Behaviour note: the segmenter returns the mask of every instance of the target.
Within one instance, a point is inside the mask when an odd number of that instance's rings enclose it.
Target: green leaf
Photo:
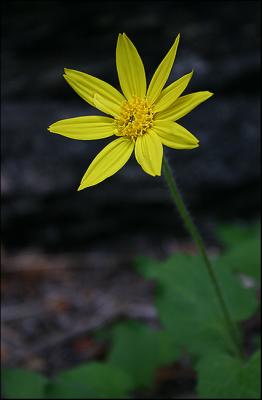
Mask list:
[[[77,381],[69,380],[68,382],[64,380],[56,380],[48,385],[46,389],[46,398],[49,399],[89,399],[100,398],[96,392],[91,390],[85,382],[81,383]]]
[[[4,368],[2,371],[2,384],[4,396],[9,399],[43,399],[44,395],[45,387],[48,381],[45,377],[38,373],[18,368]]]
[[[97,362],[92,362],[63,372],[59,374],[53,384],[49,386],[48,394],[49,398],[75,398],[121,398],[126,396],[133,386],[131,378],[124,372],[113,366]]]
[[[250,238],[231,248],[219,257],[215,262],[218,266],[223,265],[233,271],[240,272],[253,277],[260,281],[261,271],[260,264],[261,266],[260,241],[260,237],[254,237]]]
[[[136,388],[139,387],[150,387],[154,380],[156,371],[160,366],[171,363],[177,358],[178,352],[174,338],[166,332],[152,329],[143,324],[136,322],[131,321],[118,324],[113,330],[113,345],[108,360],[110,364],[120,367],[132,377]]]
[[[198,377],[198,385],[197,389],[199,398],[232,399],[260,399],[260,358],[261,360],[260,352],[256,352],[253,356],[246,364],[237,359],[226,355],[219,355],[216,357],[207,357],[201,360],[197,367]]]
[[[155,297],[155,301],[163,326],[174,336],[177,346],[188,351],[194,355],[200,356],[218,349],[233,352],[233,345],[226,326],[220,305],[205,266],[201,257],[177,254],[163,262],[155,262],[151,260],[141,259],[138,263],[138,268],[143,275],[157,281],[158,285]],[[257,309],[257,303],[253,292],[243,288],[231,272],[220,266],[215,270],[227,304],[234,321],[244,320],[251,316]]]
[[[216,230],[217,235],[220,240],[225,246],[229,248],[239,244],[244,241],[250,238],[258,237],[259,235],[259,225],[260,224],[257,223],[249,225],[237,224],[222,224],[217,227]]]
[[[216,229],[217,235],[220,240],[226,247],[225,252],[220,256],[216,262],[219,265],[223,265],[235,272],[240,272],[255,278],[255,279],[260,280],[261,273],[260,270],[261,261],[260,246],[261,241],[260,236],[259,223],[249,225],[242,225],[238,224],[228,225],[221,225]]]

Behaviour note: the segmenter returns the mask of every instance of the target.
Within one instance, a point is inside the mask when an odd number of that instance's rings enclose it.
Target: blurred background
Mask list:
[[[95,187],[77,193],[78,184],[91,161],[109,140],[87,142],[71,140],[48,132],[47,127],[55,121],[76,116],[98,114],[71,89],[62,76],[64,67],[86,72],[102,79],[119,88],[115,64],[115,50],[118,33],[125,32],[135,44],[144,62],[148,81],[180,31],[181,39],[169,83],[194,69],[194,75],[185,93],[204,90],[212,91],[216,95],[181,120],[182,124],[200,139],[200,148],[188,152],[165,149],[187,203],[211,250],[218,246],[214,232],[217,223],[237,221],[243,223],[256,221],[259,215],[260,193],[260,114],[260,1],[166,1],[120,2],[4,1],[2,7],[2,160],[1,183],[2,207],[2,285],[3,289],[2,338],[2,363],[9,366],[24,366],[52,374],[59,370],[99,355],[104,350],[90,339],[89,332],[110,322],[121,315],[153,321],[156,317],[152,302],[152,287],[134,272],[131,264],[137,255],[150,255],[161,260],[180,248],[195,252],[184,230],[171,202],[167,188],[162,178],[153,178],[143,172],[133,157],[120,172]]]

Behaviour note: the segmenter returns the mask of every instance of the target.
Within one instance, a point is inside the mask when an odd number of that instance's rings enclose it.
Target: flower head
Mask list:
[[[88,168],[82,179],[78,190],[95,185],[111,176],[124,166],[134,151],[136,159],[145,172],[153,176],[160,176],[163,156],[163,145],[176,149],[192,149],[199,146],[199,142],[196,137],[175,121],[181,118],[201,103],[211,97],[213,93],[206,91],[197,92],[181,96],[192,76],[193,72],[183,76],[168,86],[164,88],[174,62],[179,40],[179,35],[161,63],[156,70],[147,89],[145,72],[143,63],[135,47],[126,34],[119,34],[116,51],[116,64],[120,84],[123,94],[106,82],[85,73],[69,69],[65,69],[64,77],[71,87],[87,102],[109,116],[82,116],[59,121],[48,127],[49,131],[74,139],[83,140],[89,140],[100,139],[112,136],[118,136],[98,154]]]

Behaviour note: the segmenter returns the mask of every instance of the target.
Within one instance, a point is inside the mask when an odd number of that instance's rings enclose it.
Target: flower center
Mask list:
[[[135,141],[137,137],[142,135],[146,133],[148,129],[152,126],[153,116],[153,112],[152,107],[148,104],[146,100],[135,96],[132,100],[124,102],[119,116],[116,120],[117,126],[118,135],[123,136],[127,136]]]

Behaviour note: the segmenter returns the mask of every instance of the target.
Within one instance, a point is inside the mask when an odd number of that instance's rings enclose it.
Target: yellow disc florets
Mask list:
[[[135,96],[132,100],[126,101],[123,103],[121,111],[119,116],[116,120],[117,128],[117,135],[130,137],[131,139],[135,141],[137,137],[142,135],[146,133],[148,129],[152,126],[153,116],[153,112],[152,107],[148,104],[146,100]]]

